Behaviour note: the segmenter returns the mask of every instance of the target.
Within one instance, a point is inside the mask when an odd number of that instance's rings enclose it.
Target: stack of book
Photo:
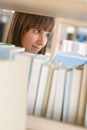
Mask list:
[[[71,54],[78,54],[83,56],[87,56],[87,43],[80,42],[69,40],[63,40],[62,43],[61,47],[61,51],[73,53]]]
[[[60,51],[55,57],[51,60],[49,56],[38,54],[37,54],[26,52],[24,48],[18,47],[11,45],[0,44],[0,75],[1,73],[0,80],[0,91],[1,95],[0,102],[1,106],[0,117],[0,121],[1,123],[0,128],[8,128],[14,130],[19,130],[19,129],[23,130],[26,126],[26,111],[28,115],[29,114],[37,116],[45,117],[45,118],[68,123],[87,127],[87,73],[87,59],[86,57],[74,54],[74,55],[63,52]]]

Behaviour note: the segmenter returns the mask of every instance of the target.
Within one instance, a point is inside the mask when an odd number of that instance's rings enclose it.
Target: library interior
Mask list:
[[[37,1],[31,0],[25,0],[27,1],[19,0],[1,0],[0,3],[0,75],[1,73],[0,80],[0,130],[59,130],[83,130],[87,129],[87,0],[53,0],[49,1],[45,0],[44,1],[36,0]],[[33,53],[26,51],[24,47],[16,46],[10,43],[6,43],[6,40],[11,23],[14,13],[18,11],[26,13],[42,15],[43,16],[52,16],[55,20],[55,25],[53,29],[53,34],[49,38],[47,43],[45,55],[41,54]]]

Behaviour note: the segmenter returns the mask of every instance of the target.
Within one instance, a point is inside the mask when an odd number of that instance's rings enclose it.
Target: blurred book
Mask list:
[[[77,124],[77,119],[78,111],[79,99],[80,95],[81,83],[82,73],[82,69],[80,68],[73,68],[73,70],[71,82],[71,89],[69,93],[70,93],[69,99],[70,101],[68,105],[69,109],[68,110],[68,115],[67,119],[69,119],[67,121],[69,122],[67,123],[76,124]]]
[[[16,55],[15,54],[22,52],[26,51],[24,50],[26,49],[22,47],[18,47],[11,45],[13,46],[6,45],[2,45],[4,46],[0,45],[0,57],[7,59],[12,58]]]
[[[49,57],[47,56],[41,55],[37,55],[33,57],[32,62],[32,67],[30,76],[30,80],[28,86],[28,94],[27,99],[28,97],[27,101],[28,105],[28,114],[33,114],[34,110],[34,109],[36,98],[38,86],[39,77],[40,73],[41,66],[43,63],[48,61],[49,59]]]
[[[67,69],[65,82],[64,87],[64,97],[63,104],[62,117],[62,121],[64,122],[68,122],[68,114],[70,101],[71,89],[72,78],[73,68],[69,68],[71,69]]]
[[[84,65],[83,67],[83,71],[81,83],[80,97],[79,101],[78,112],[77,121],[77,125],[84,126],[84,121],[86,108],[86,104],[87,92],[87,65]]]
[[[42,112],[42,108],[44,99],[45,91],[46,93],[46,89],[47,85],[46,87],[48,80],[50,71],[51,71],[53,64],[52,62],[47,62],[49,63],[45,63],[41,65],[41,68],[39,78],[38,87],[36,100],[34,113],[36,116],[40,116]]]
[[[64,89],[65,80],[66,72],[67,69],[63,67],[59,67],[61,68],[58,68],[57,72],[57,76],[55,81],[56,83],[56,87],[54,99],[54,102],[53,107],[54,105],[53,110],[53,115],[52,119],[59,121],[61,121],[62,110],[63,104]]]
[[[9,130],[20,130],[18,129],[25,130],[26,128],[26,98],[27,84],[28,76],[27,69],[24,69],[25,64],[25,60],[24,58],[24,63],[19,61],[20,60],[6,60],[2,59],[1,61],[0,59],[0,75],[1,73],[0,80],[0,123],[0,129],[4,130],[8,129]]]
[[[76,54],[69,53],[65,52],[59,51],[57,55],[55,56],[53,60],[54,62],[61,61],[62,65],[67,66],[76,66],[74,67],[82,65],[87,63],[87,57],[86,57]]]
[[[73,54],[78,54],[83,56],[87,56],[87,43],[74,41],[72,40],[63,40],[62,43],[61,47],[61,51],[65,52],[69,52]]]

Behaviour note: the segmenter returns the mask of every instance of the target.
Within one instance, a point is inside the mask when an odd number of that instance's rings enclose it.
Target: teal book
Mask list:
[[[12,58],[13,58],[15,54],[22,52],[26,51],[25,50],[25,48],[21,47],[12,46],[8,45],[9,46],[4,45],[0,45],[0,57],[3,58],[7,59]]]
[[[53,62],[61,61],[62,65],[67,66],[79,66],[85,64],[87,64],[87,57],[86,57],[79,55],[70,53],[60,52],[54,57]]]
[[[7,58],[9,55],[10,50],[15,47],[15,45],[8,43],[0,42],[0,57],[3,58]]]

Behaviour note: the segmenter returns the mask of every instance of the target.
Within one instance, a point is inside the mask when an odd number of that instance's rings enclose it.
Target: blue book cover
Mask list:
[[[13,58],[15,54],[22,52],[26,51],[25,50],[25,48],[12,46],[13,47],[1,47],[0,45],[0,57],[3,58],[7,59],[12,58]]]
[[[87,64],[87,57],[86,57],[79,55],[68,53],[64,53],[60,52],[54,57],[53,62],[55,62],[60,61],[62,65],[67,66],[80,66],[84,64]]]

